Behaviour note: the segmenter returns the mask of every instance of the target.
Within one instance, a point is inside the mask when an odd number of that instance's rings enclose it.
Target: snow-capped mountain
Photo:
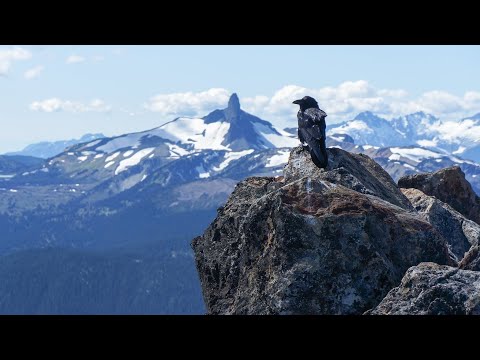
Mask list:
[[[397,133],[401,135],[404,140],[404,143],[410,145],[417,142],[418,140],[423,139],[429,138],[431,135],[431,125],[439,120],[432,115],[422,112],[418,112],[411,114],[392,119],[390,122],[391,125]],[[390,146],[395,144],[389,144]]]
[[[63,152],[67,148],[76,144],[90,141],[105,137],[103,134],[97,133],[99,134],[85,134],[79,139],[62,140],[50,142],[45,141],[28,145],[23,150],[15,152],[11,152],[4,154],[8,156],[15,155],[29,156],[46,159],[54,156]]]
[[[61,153],[51,158],[41,167],[19,173],[7,183],[17,191],[29,191],[29,184],[37,184],[36,193],[41,194],[38,185],[45,186],[45,197],[51,196],[51,192],[62,194],[61,198],[68,202],[72,199],[83,199],[87,201],[95,201],[113,196],[136,186],[140,189],[150,186],[168,187],[199,180],[226,178],[238,181],[244,177],[252,175],[273,175],[279,173],[289,154],[288,148],[298,145],[299,141],[284,131],[276,128],[270,123],[241,110],[237,95],[233,94],[229,100],[228,107],[222,110],[216,110],[202,118],[190,118],[180,117],[151,130],[107,138],[101,138],[71,146]],[[36,207],[35,199],[30,199],[30,207]]]
[[[437,119],[431,115],[420,112],[388,120],[380,117],[368,111],[359,114],[352,120],[337,124],[327,125],[327,134],[347,134],[351,136],[357,145],[388,146],[406,146],[416,144],[419,139],[429,139],[433,138],[429,133],[429,128]]]
[[[403,137],[395,130],[390,122],[369,112],[362,112],[356,116],[353,120],[338,124],[330,125],[327,126],[327,134],[346,134],[352,137],[357,145],[369,144],[377,146],[400,145],[404,144]]]
[[[104,138],[72,146],[64,152],[50,159],[43,172],[61,174],[77,181],[82,179],[88,182],[94,182],[118,175],[142,163],[155,168],[185,156],[197,156],[202,160],[209,151],[215,151],[214,155],[209,156],[207,162],[200,163],[192,169],[197,178],[208,178],[222,172],[234,161],[258,151],[292,147],[298,145],[298,140],[289,136],[285,131],[277,129],[268,122],[260,119],[241,110],[237,95],[233,94],[226,109],[214,111],[203,118],[188,118],[180,117],[151,130],[109,138]],[[24,178],[29,181],[29,176],[33,173],[23,173]],[[277,154],[273,150],[272,155]]]
[[[370,112],[365,112],[360,114],[352,120],[337,124],[327,125],[327,135],[338,134],[347,134],[351,136],[357,145],[366,145],[382,147],[391,146],[418,146],[442,153],[445,152],[480,163],[480,114],[457,121],[443,121],[436,118],[432,115],[420,112],[388,120],[380,117]]]

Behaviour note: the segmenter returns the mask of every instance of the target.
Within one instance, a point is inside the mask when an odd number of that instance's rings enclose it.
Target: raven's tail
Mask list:
[[[320,168],[326,168],[328,164],[328,157],[325,144],[325,142],[322,138],[322,140],[316,141],[314,142],[316,143],[314,147],[310,147],[310,152],[311,158],[315,165]]]

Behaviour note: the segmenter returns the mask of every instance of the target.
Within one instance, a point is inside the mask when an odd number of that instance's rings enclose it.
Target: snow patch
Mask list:
[[[123,155],[123,157],[128,157],[134,153],[134,152],[133,150],[130,150],[126,151]]]
[[[275,147],[280,148],[286,147],[291,148],[299,145],[299,140],[295,138],[290,137],[290,134],[282,130],[278,129],[274,130],[268,126],[260,123],[253,123],[254,129],[256,133],[264,138]],[[278,134],[274,132],[278,132]]]
[[[463,146],[459,146],[459,148],[455,151],[452,152],[452,154],[462,154],[467,148]]]
[[[204,120],[199,118],[179,118],[148,132],[148,136],[157,136],[175,142],[180,141],[183,143],[192,144],[195,150],[203,149],[224,150],[228,150],[228,148],[222,144],[231,125],[227,122],[215,122],[206,124]]]
[[[418,163],[425,159],[431,159],[429,158],[437,159],[442,157],[443,155],[437,153],[426,149],[418,148],[407,148],[393,147],[389,150],[393,153],[389,158],[391,160],[399,160],[401,157],[406,158],[415,162]]]
[[[168,143],[167,146],[169,147],[170,153],[169,157],[179,157],[190,154],[189,153],[189,152],[179,146],[174,144]]]
[[[402,157],[398,154],[393,154],[391,155],[390,155],[388,159],[393,161],[396,160],[400,160],[400,157]]]
[[[94,159],[102,158],[104,155],[105,154],[99,154],[95,155]]]
[[[78,160],[81,162],[85,162],[83,161],[87,160],[88,156],[82,156],[78,157]]]
[[[245,156],[254,152],[253,148],[248,150],[237,152],[229,152],[225,153],[224,161],[217,166],[219,167],[214,167],[213,170],[216,171],[220,171],[226,168],[233,160],[237,160],[244,156]]]
[[[85,147],[86,148],[92,147],[100,143],[103,140],[96,140],[92,142],[86,144]]]
[[[345,139],[345,137],[341,137],[329,136],[330,138],[338,142],[343,142]]]
[[[121,161],[115,171],[115,175],[117,175],[122,172],[126,170],[130,167],[137,165],[142,159],[156,149],[154,148],[146,148],[139,151],[129,158],[126,159]]]
[[[113,161],[111,161],[105,165],[104,168],[107,168],[111,166],[116,162]]]
[[[353,120],[333,130],[337,133],[347,134],[352,131],[361,131],[367,133],[373,133],[373,131],[364,121],[358,120]]]
[[[290,152],[289,150],[280,150],[277,154],[271,157],[265,167],[273,167],[288,163],[288,160]]]
[[[120,155],[120,152],[117,152],[107,157],[105,160],[106,163],[111,161]]]
[[[199,175],[199,178],[206,178],[210,177],[210,173],[205,170],[203,166],[204,165],[200,165],[195,168]]]

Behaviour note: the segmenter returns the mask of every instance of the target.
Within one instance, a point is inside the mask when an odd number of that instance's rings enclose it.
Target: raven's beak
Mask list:
[[[298,104],[299,105],[300,104],[302,100],[300,99],[298,100],[293,101],[293,104]]]

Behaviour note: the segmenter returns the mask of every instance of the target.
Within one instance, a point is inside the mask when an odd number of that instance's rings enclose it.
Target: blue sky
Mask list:
[[[329,114],[327,121],[336,122],[351,118],[361,111],[370,110],[388,118],[421,110],[432,113],[441,119],[456,120],[480,112],[480,46],[26,46],[0,46],[0,152],[17,150],[32,142],[73,138],[89,132],[102,132],[108,136],[152,128],[179,116],[202,116],[216,108],[225,106],[231,92],[237,92],[245,109],[281,127],[295,126],[297,109],[290,101],[307,94],[316,97],[323,109]]]

